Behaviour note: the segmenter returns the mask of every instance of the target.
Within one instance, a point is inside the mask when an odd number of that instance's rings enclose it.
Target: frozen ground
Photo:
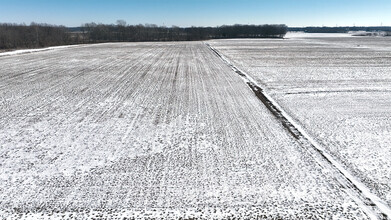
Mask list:
[[[180,43],[136,43],[95,45],[0,57],[0,214],[1,218],[64,218],[75,217],[86,218],[125,217],[154,218],[241,218],[246,219],[259,217],[292,219],[305,218],[366,219],[368,211],[345,189],[337,182],[335,174],[322,164],[285,129],[246,85],[240,77],[204,44],[200,42]],[[292,105],[294,95],[284,95],[286,82],[281,79],[281,88],[274,89],[276,96],[300,118],[300,106]],[[366,172],[360,170],[360,165],[350,153],[356,146],[340,145],[349,153],[335,152],[337,156],[347,156],[349,164],[360,174]],[[378,170],[387,172],[386,161],[381,162],[372,161]],[[315,119],[313,134],[321,130]],[[378,148],[378,153],[388,153],[384,145]],[[231,44],[225,51],[235,51]],[[257,52],[255,59],[260,59],[262,54]],[[386,157],[372,154],[375,159]],[[315,115],[316,111],[310,110],[308,115]],[[312,99],[305,105],[316,104]],[[247,41],[240,41],[239,48]],[[268,77],[271,88],[273,81]],[[230,41],[222,41],[218,44],[224,44]],[[383,133],[388,125],[384,123]],[[322,141],[330,140],[322,137]]]
[[[317,39],[322,38],[338,38],[347,37],[351,37],[351,34],[347,33],[314,33],[296,32],[288,32],[285,36],[286,39],[292,39],[290,38],[300,39],[317,38]]]
[[[330,153],[375,193],[391,206],[391,76],[391,38],[383,37],[349,37],[342,34],[340,38],[335,34],[331,36],[327,35],[288,35],[289,39],[279,40],[225,40],[209,42],[213,47],[217,49],[237,66],[245,71],[266,88],[268,93]]]
[[[65,48],[69,48],[79,46],[77,45],[67,45],[65,46],[57,46],[44,48],[36,49],[25,49],[10,51],[1,51],[0,49],[0,57],[4,56],[8,56],[24,54],[38,52],[52,50],[57,50]]]

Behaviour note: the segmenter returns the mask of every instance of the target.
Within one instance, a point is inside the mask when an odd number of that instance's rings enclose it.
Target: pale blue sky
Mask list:
[[[8,22],[29,24],[33,21],[41,23],[59,24],[67,26],[79,26],[83,23],[93,22],[109,24],[114,23],[119,19],[123,19],[129,24],[149,23],[169,26],[173,25],[184,26],[214,26],[226,24],[286,24],[290,26],[346,26],[378,26],[382,24],[391,26],[391,0],[270,0],[266,1],[262,0],[109,0],[0,0],[0,23]]]

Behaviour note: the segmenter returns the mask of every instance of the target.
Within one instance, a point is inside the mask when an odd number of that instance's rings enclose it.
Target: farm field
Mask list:
[[[391,207],[391,100],[391,38],[381,37],[351,37],[345,34],[322,34],[288,34],[285,40],[223,40],[210,42],[210,44],[240,69],[247,73],[263,87],[303,128],[335,158]]]
[[[306,218],[367,219],[381,216],[357,192],[346,187],[341,179],[341,174],[302,141],[295,138],[259,99],[238,74],[203,42],[177,42],[173,43],[113,43],[57,48],[24,54],[12,54],[0,57],[0,217],[9,219],[20,218],[190,218],[204,219],[217,218],[281,218],[285,219]],[[390,154],[389,95],[390,69],[389,52],[372,49],[356,49],[361,53],[338,51],[339,45],[333,48],[326,43],[318,43],[316,38],[305,44],[300,37],[286,40],[223,40],[207,42],[266,87],[267,92],[335,157],[382,199],[389,202]],[[325,60],[323,54],[328,52],[335,55]],[[309,62],[309,54],[319,55]],[[364,57],[357,62],[351,56]],[[285,75],[280,75],[280,70],[286,70]],[[342,53],[346,59],[337,59]]]

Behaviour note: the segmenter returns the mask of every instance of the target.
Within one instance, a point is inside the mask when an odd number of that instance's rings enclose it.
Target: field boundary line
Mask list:
[[[5,52],[0,53],[0,57],[4,57],[18,55],[34,53],[48,51],[60,49],[64,49],[69,48],[80,46],[81,45],[65,45],[61,46],[56,46],[43,48],[31,49],[24,49],[11,51]]]
[[[204,44],[245,81],[255,94],[257,97],[282,124],[287,129],[289,133],[301,143],[322,167],[332,171],[334,175],[333,176],[341,186],[363,210],[371,219],[391,219],[391,208],[379,197],[370,191],[368,187],[350,173],[340,162],[335,159],[313,138],[306,132],[304,128],[295,121],[271,96],[267,94],[261,86],[248,74],[237,67],[217,50],[207,43]]]
[[[0,58],[2,57],[6,57],[20,55],[29,54],[33,53],[50,51],[62,49],[66,49],[70,48],[81,47],[95,46],[103,44],[111,44],[109,43],[97,43],[93,44],[82,44],[66,45],[56,46],[40,48],[28,49],[11,50],[11,51],[0,52]]]

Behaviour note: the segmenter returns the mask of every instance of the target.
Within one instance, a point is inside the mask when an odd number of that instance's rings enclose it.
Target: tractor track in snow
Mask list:
[[[391,219],[391,208],[379,197],[371,192],[370,189],[357,178],[352,175],[342,164],[335,159],[313,138],[290,116],[283,109],[272,97],[268,95],[260,85],[250,76],[245,72],[239,69],[216,49],[209,44],[205,43],[206,46],[244,80],[257,97],[276,118],[283,126],[300,144],[315,159],[318,164],[330,173],[337,182],[365,212],[370,219]]]

